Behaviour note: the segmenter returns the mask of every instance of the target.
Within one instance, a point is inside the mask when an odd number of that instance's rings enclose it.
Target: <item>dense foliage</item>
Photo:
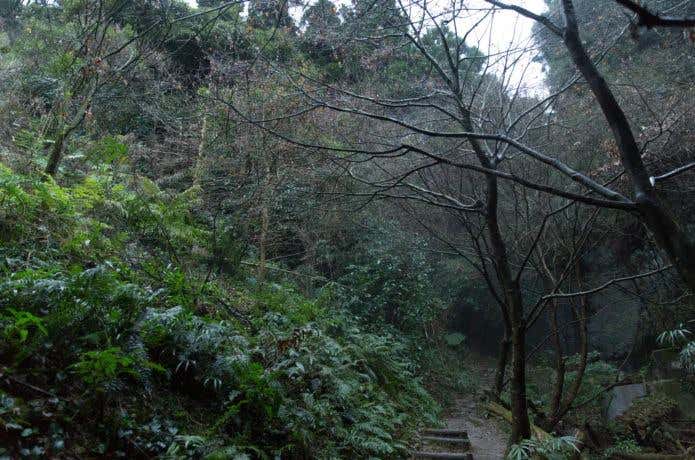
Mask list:
[[[130,186],[99,175],[88,175],[67,188],[2,168],[3,258],[1,287],[4,378],[8,379],[2,393],[6,453],[28,455],[113,455],[126,457],[163,454],[174,456],[225,455],[233,452],[271,456],[400,456],[413,429],[423,422],[433,422],[437,406],[417,378],[418,366],[407,356],[413,344],[384,330],[369,332],[337,300],[330,286],[311,300],[287,284],[253,285],[237,279],[202,280],[205,257],[180,260],[190,269],[187,274],[161,256],[171,248],[203,241],[209,230],[195,220],[181,196],[167,196],[146,181],[138,194]]]
[[[429,1],[135,0],[0,1],[0,458],[404,458],[419,445],[421,428],[439,424],[440,407],[465,404],[509,418],[512,433],[502,442],[510,458],[565,458],[586,450],[603,457],[655,451],[686,456],[693,421],[682,407],[692,398],[695,355],[692,288],[695,281],[693,123],[695,60],[692,29],[648,25],[622,2],[546,0],[540,16],[505,2],[452,1],[450,9]],[[612,394],[626,384],[643,385],[646,395],[607,421]],[[659,10],[687,18],[694,12],[689,2],[658,0]],[[511,29],[530,38],[500,44]]]

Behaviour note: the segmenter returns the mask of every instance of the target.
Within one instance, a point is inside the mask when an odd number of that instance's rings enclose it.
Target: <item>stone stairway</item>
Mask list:
[[[419,447],[415,450],[411,452],[411,459],[429,460],[444,459],[473,460],[473,456],[471,452],[471,444],[466,431],[451,429],[425,429],[421,431],[419,438]]]

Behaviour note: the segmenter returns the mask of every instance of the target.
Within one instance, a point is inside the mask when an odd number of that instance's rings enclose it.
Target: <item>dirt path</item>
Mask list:
[[[501,424],[495,417],[485,417],[485,411],[477,399],[460,397],[455,400],[443,418],[447,429],[454,429],[467,431],[474,459],[495,460],[503,460],[508,436],[502,429]]]
[[[505,430],[509,427],[496,416],[492,415],[483,407],[482,397],[482,390],[493,386],[496,363],[488,358],[471,355],[471,363],[466,367],[476,382],[477,391],[455,395],[452,402],[441,418],[447,428],[467,431],[471,446],[471,451],[475,459],[492,460],[503,460],[510,434]]]
[[[461,435],[469,441],[462,451],[468,453],[468,459],[471,453],[474,460],[503,460],[509,438],[508,425],[496,416],[489,414],[484,405],[483,395],[484,390],[493,386],[496,363],[489,358],[472,353],[468,354],[467,361],[463,366],[470,379],[474,384],[469,385],[469,390],[449,393],[451,398],[440,418],[443,423],[439,430],[450,431],[450,435],[445,434],[441,436],[452,436]],[[423,443],[418,446],[421,451],[440,452],[457,452],[456,449]],[[428,459],[444,457],[416,456],[412,458]],[[422,430],[420,435],[427,434],[427,430]]]

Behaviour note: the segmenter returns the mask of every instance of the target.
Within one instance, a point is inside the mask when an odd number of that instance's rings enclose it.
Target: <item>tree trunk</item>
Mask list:
[[[523,318],[523,306],[521,302],[521,295],[516,282],[513,282],[510,294],[514,299],[511,305],[512,333],[512,375],[510,393],[510,402],[513,422],[512,426],[511,441],[516,443],[531,436],[531,427],[528,415],[525,372],[526,366],[525,339],[526,333],[526,329]]]
[[[499,415],[505,420],[512,423],[512,417],[511,412],[501,405],[497,403],[491,402],[486,405],[487,409],[491,412]],[[550,438],[550,434],[541,428],[531,423],[531,430],[534,437],[539,440],[544,440]]]
[[[53,145],[44,173],[49,176],[54,177],[57,173],[63,155],[64,145],[66,140],[74,130],[78,128],[84,119],[91,103],[91,98],[95,92],[95,88],[90,94],[88,99],[83,104],[80,110],[70,124],[62,125]]]
[[[265,277],[266,269],[266,252],[267,236],[269,224],[269,218],[268,209],[267,205],[264,205],[261,211],[261,232],[259,244],[259,252],[258,277],[259,281],[264,281]]]
[[[580,298],[580,305],[579,309],[575,311],[577,317],[580,341],[579,360],[575,378],[557,412],[552,413],[547,428],[550,432],[570,410],[580,391],[588,362],[588,324],[587,320],[588,314],[588,307],[586,297]]]
[[[204,113],[200,133],[200,139],[198,147],[196,161],[194,166],[193,177],[193,182],[192,186],[197,187],[201,185],[201,182],[204,171],[204,164],[206,142],[207,132],[207,117]]]
[[[543,427],[547,430],[552,430],[552,425],[554,420],[561,409],[562,396],[564,390],[565,372],[566,374],[565,362],[557,319],[557,313],[558,303],[556,298],[552,306],[548,311],[548,315],[551,328],[551,332],[553,339],[553,345],[555,349],[555,356],[556,360],[555,369],[556,375],[549,413],[550,419],[548,426]]]
[[[65,139],[67,135],[65,129],[62,129],[59,134],[55,140],[44,172],[47,176],[55,177],[62,157],[63,147]]]
[[[512,370],[510,392],[512,420],[512,427],[511,442],[516,443],[523,439],[529,438],[531,433],[526,400],[525,359],[525,339],[526,329],[523,317],[523,302],[518,282],[513,278],[507,257],[506,246],[502,237],[497,216],[498,208],[498,190],[497,177],[490,175],[486,175],[488,197],[487,197],[486,222],[498,279],[503,290],[509,326],[511,332]]]
[[[525,347],[526,326],[524,319],[524,306],[520,288],[517,280],[512,276],[505,243],[500,228],[498,218],[498,185],[497,176],[487,173],[486,178],[487,199],[485,213],[486,227],[490,243],[490,249],[494,263],[497,277],[504,294],[503,297],[502,314],[506,329],[510,332],[512,359],[512,371],[510,392],[511,400],[512,432],[510,442],[515,443],[530,437],[531,431],[527,407],[525,369],[526,364]],[[493,169],[497,167],[495,156],[490,154],[480,140],[469,139],[481,166]],[[469,110],[460,104],[460,110],[463,117],[463,127],[468,131],[473,131],[473,126]]]
[[[652,189],[651,192],[637,197],[637,201],[642,219],[646,226],[651,232],[657,243],[665,252],[683,280],[691,291],[695,292],[695,245],[671,213]]]
[[[507,325],[505,323],[505,331],[503,339],[500,343],[500,347],[495,377],[495,385],[493,394],[495,398],[499,399],[503,390],[505,381],[506,369],[508,363],[510,350],[511,341],[510,338],[511,334]]]

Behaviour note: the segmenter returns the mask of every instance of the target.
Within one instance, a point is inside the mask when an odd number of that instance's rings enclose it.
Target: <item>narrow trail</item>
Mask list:
[[[438,459],[487,460],[503,460],[509,435],[503,430],[501,421],[497,418],[489,415],[484,407],[479,394],[472,393],[468,395],[456,395],[441,419],[445,425],[442,429],[425,429],[420,434],[420,444],[418,448],[413,454],[414,459]],[[491,380],[489,372],[483,371],[479,377],[479,382],[483,388],[488,386]]]
[[[471,446],[470,450],[474,459],[497,460],[503,459],[508,438],[508,434],[503,431],[499,420],[491,416],[487,416],[478,399],[468,398],[457,398],[444,419],[447,429],[467,431]]]

